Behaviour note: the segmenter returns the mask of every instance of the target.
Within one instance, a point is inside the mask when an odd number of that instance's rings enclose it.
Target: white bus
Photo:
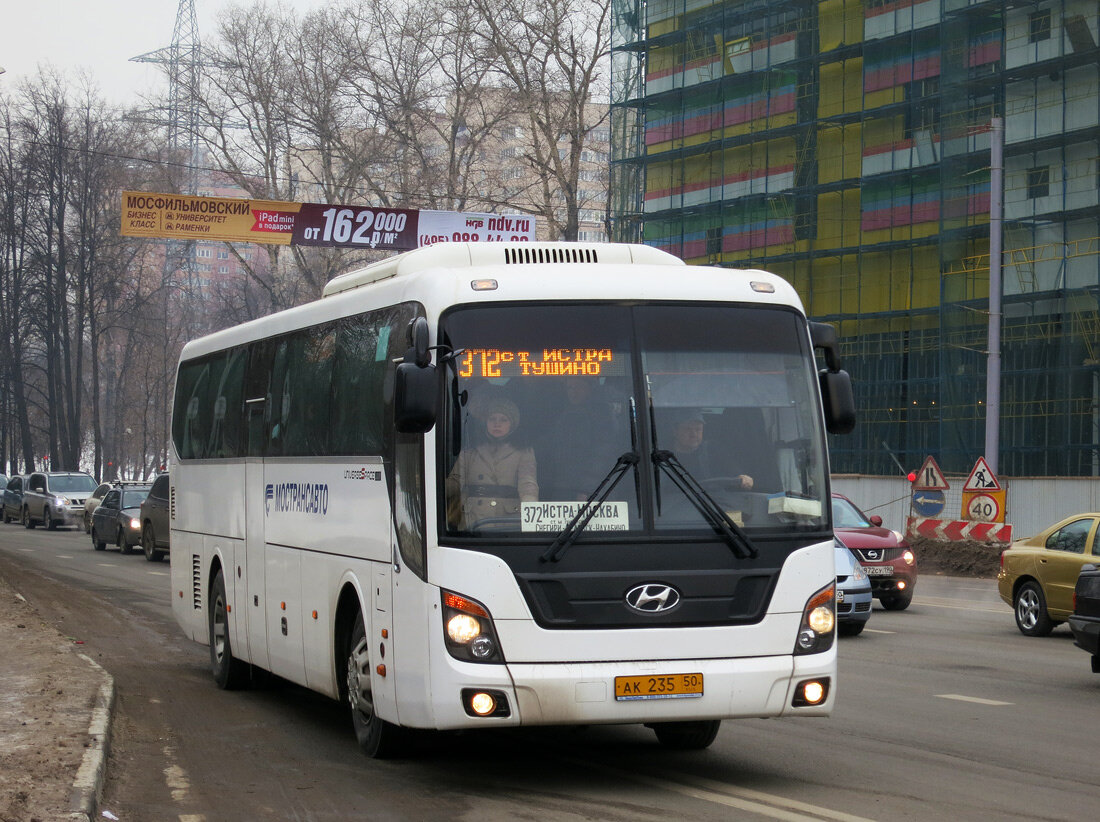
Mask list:
[[[222,688],[244,687],[259,668],[346,703],[363,751],[377,757],[400,751],[408,729],[463,729],[552,724],[645,723],[670,748],[706,748],[723,718],[829,715],[835,700],[836,668],[833,543],[825,429],[842,433],[854,424],[854,402],[831,327],[808,322],[794,289],[781,278],[761,271],[690,267],[657,249],[622,244],[449,244],[416,250],[335,278],[317,301],[192,341],[181,352],[174,403],[170,508],[174,614],[189,637],[209,645],[213,677]]]

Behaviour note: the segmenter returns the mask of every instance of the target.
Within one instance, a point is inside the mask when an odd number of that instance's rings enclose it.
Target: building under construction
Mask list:
[[[861,421],[854,434],[833,441],[833,471],[881,475],[915,468],[931,453],[947,472],[966,473],[984,448],[990,259],[991,120],[1003,117],[1003,304],[999,471],[1006,476],[1100,476],[1100,113],[1097,0],[646,0],[613,0],[613,112],[611,205],[615,237],[659,246],[693,263],[770,269],[794,283],[812,317],[837,324],[857,393]]]

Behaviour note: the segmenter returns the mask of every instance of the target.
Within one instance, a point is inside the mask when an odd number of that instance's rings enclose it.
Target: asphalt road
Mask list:
[[[87,652],[115,676],[118,695],[114,745],[102,807],[122,820],[393,820],[437,818],[491,820],[800,820],[919,819],[986,820],[1095,818],[1100,796],[1093,765],[1100,729],[1100,681],[1064,626],[1044,640],[1022,637],[991,581],[923,576],[913,604],[905,613],[876,610],[864,634],[840,642],[839,706],[831,719],[728,721],[708,752],[669,753],[641,726],[430,735],[415,759],[378,763],[360,755],[340,705],[285,683],[243,692],[220,692],[207,674],[207,650],[184,639],[170,616],[168,563],[148,563],[143,556],[94,551],[82,531],[47,532],[0,525],[0,554],[13,586],[54,610],[62,632],[84,641]]]

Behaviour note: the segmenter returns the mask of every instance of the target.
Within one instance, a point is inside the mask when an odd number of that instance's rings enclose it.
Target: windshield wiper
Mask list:
[[[639,455],[632,450],[621,455],[608,473],[589,496],[540,558],[541,562],[558,561],[575,541],[628,470],[639,462]]]
[[[672,451],[655,449],[652,453],[652,459],[655,465],[669,475],[673,482],[693,504],[703,517],[725,540],[734,554],[741,559],[758,557],[758,551],[745,533],[728,515],[725,511],[678,460]]]

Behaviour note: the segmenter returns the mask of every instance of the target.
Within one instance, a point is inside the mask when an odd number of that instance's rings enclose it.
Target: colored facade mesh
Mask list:
[[[645,0],[613,0],[611,199],[615,239],[653,244],[697,264],[766,268],[786,277],[799,291],[812,318],[837,324],[861,413],[856,433],[832,441],[833,471],[889,475],[918,465],[931,453],[946,471],[967,471],[984,448],[989,260],[991,117],[1004,121],[1002,398],[999,472],[1004,475],[1100,476],[1100,58],[1097,3],[1093,0]]]

